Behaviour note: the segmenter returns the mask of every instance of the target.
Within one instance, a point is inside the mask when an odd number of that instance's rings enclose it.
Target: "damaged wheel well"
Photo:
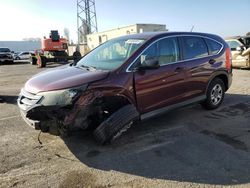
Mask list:
[[[119,96],[112,96],[108,97],[104,97],[97,99],[94,103],[94,105],[98,105],[101,106],[102,109],[109,112],[111,114],[116,111],[122,107],[126,105],[131,104],[127,98]]]
[[[105,120],[108,118],[115,112],[121,108],[129,104],[131,104],[128,99],[124,98],[126,97],[116,96],[110,96],[110,97],[103,96],[99,98],[96,98],[93,102],[87,109],[88,113],[84,112],[85,115],[88,114],[87,116],[88,122],[87,120],[88,128],[93,129],[94,129],[98,126]],[[80,115],[81,117],[82,119],[82,115]]]

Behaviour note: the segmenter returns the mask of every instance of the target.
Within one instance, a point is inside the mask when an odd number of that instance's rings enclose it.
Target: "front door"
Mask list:
[[[158,109],[165,106],[177,103],[183,101],[183,97],[185,94],[185,82],[186,78],[185,67],[185,62],[179,62],[180,57],[179,43],[177,37],[167,37],[155,42],[148,47],[137,60],[135,64],[139,65],[144,63],[142,59],[148,60],[152,59],[156,59],[160,66],[154,69],[139,70],[134,73],[135,85],[137,102],[138,108],[141,113],[145,113],[154,110]]]

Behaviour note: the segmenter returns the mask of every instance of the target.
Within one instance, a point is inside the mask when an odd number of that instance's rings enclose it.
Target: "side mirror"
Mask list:
[[[157,58],[147,58],[147,56],[145,55],[141,55],[140,60],[140,65],[135,69],[140,70],[155,69],[159,68],[159,62]]]

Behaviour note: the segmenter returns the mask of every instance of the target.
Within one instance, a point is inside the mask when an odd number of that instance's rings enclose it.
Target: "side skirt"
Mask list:
[[[190,99],[186,101],[175,104],[161,108],[141,115],[141,119],[142,121],[148,119],[152,117],[158,116],[167,112],[171,110],[176,109],[181,107],[186,106],[191,104],[200,102],[206,99],[206,95],[201,95],[203,96],[196,97],[192,99]]]

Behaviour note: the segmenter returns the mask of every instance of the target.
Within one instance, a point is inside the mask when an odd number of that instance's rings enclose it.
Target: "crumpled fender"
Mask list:
[[[98,91],[91,91],[91,90],[86,92],[81,96],[79,98],[76,102],[72,110],[66,115],[64,119],[64,123],[65,125],[69,125],[74,124],[74,122],[78,113],[83,110],[85,109],[94,102],[97,98],[101,98],[103,96],[102,92]]]

